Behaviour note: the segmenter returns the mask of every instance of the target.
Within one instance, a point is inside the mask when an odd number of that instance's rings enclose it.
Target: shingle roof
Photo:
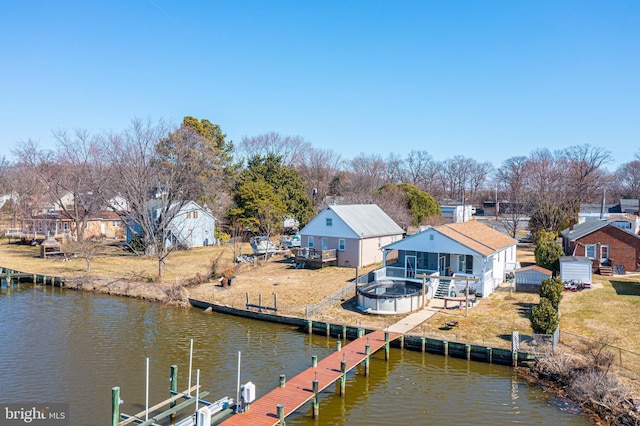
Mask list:
[[[469,221],[460,223],[441,225],[433,228],[443,234],[479,253],[488,256],[496,251],[517,243],[516,240],[490,227],[475,221]]]
[[[572,231],[571,228],[567,228],[561,231],[560,234],[563,238],[566,238],[570,241],[575,241],[602,228],[609,226],[614,226],[611,222],[621,218],[621,216],[614,216],[607,220],[588,220],[580,224],[574,225]],[[632,235],[638,236],[627,229],[617,228]]]
[[[362,238],[367,238],[379,236],[404,234],[404,230],[399,226],[378,206],[374,204],[359,204],[355,205],[330,205],[327,208],[332,210],[341,219],[356,233]]]
[[[532,265],[528,266],[519,268],[514,271],[515,273],[526,272],[524,271],[534,270],[544,274],[550,276],[554,273],[553,272],[545,268],[541,267],[537,265]]]

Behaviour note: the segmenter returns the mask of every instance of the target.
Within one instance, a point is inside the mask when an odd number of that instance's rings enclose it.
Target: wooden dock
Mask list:
[[[347,373],[367,358],[366,344],[369,344],[369,353],[372,354],[384,347],[387,343],[401,337],[400,333],[389,332],[387,341],[384,331],[375,331],[357,339],[318,362],[316,367],[311,367],[289,380],[282,386],[275,389],[253,402],[248,410],[243,413],[235,414],[220,425],[245,425],[249,426],[274,425],[278,424],[281,416],[287,417],[307,402],[313,399],[315,395],[313,383],[314,379],[318,382],[317,387],[318,393],[343,377]],[[280,411],[278,413],[278,405],[282,405]]]

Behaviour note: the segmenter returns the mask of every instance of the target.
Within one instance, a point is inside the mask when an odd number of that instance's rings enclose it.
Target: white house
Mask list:
[[[485,297],[492,293],[497,286],[504,281],[506,273],[512,272],[517,268],[516,255],[517,240],[476,221],[470,221],[461,223],[443,225],[429,228],[383,247],[383,268],[374,273],[376,279],[384,278],[414,280],[423,274],[447,276],[460,277],[471,277],[478,279],[469,286],[480,296]]]
[[[366,205],[329,205],[315,216],[299,233],[301,237],[301,247],[318,250],[336,250],[336,262],[338,266],[351,267],[361,267],[373,264],[382,260],[382,247],[393,242],[401,239],[405,231],[399,226],[378,206],[374,204]]]
[[[456,223],[465,222],[471,220],[473,214],[471,205],[455,204],[444,204],[440,203],[440,208],[443,218],[448,222],[452,223]]]
[[[215,218],[212,214],[197,203],[193,201],[188,201],[181,207],[176,204],[174,208],[179,210],[169,224],[169,232],[166,244],[173,245],[177,245],[189,248],[193,247],[206,246],[215,244]],[[154,218],[158,217],[161,206],[156,206],[160,200],[154,200],[149,201],[149,215]],[[127,244],[140,230],[139,225],[129,223],[127,230]]]

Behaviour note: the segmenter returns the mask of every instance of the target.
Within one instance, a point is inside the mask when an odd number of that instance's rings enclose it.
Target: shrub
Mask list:
[[[540,303],[532,308],[530,315],[531,326],[535,334],[553,334],[559,325],[559,320],[557,308],[554,306],[552,302],[545,298],[541,298]]]
[[[540,291],[540,295],[541,299],[544,298],[550,301],[557,311],[559,307],[560,302],[562,298],[564,289],[562,282],[559,278],[549,278],[542,281]]]
[[[559,259],[563,254],[561,247],[553,241],[542,241],[536,246],[534,254],[537,265],[555,272],[559,271]]]

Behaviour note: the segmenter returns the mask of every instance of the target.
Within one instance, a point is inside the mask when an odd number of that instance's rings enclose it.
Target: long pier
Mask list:
[[[365,374],[368,374],[369,362],[370,355],[385,346],[385,355],[388,359],[389,343],[403,335],[399,333],[375,331],[353,341],[342,348],[338,344],[338,350],[320,361],[316,364],[286,382],[282,375],[279,387],[266,394],[252,403],[245,412],[233,415],[220,425],[258,426],[267,425],[272,426],[282,422],[288,416],[310,400],[314,399],[314,416],[318,416],[318,393],[337,381],[341,379],[341,393],[343,393],[347,373],[364,361],[365,365]],[[314,358],[313,365],[317,362]]]

